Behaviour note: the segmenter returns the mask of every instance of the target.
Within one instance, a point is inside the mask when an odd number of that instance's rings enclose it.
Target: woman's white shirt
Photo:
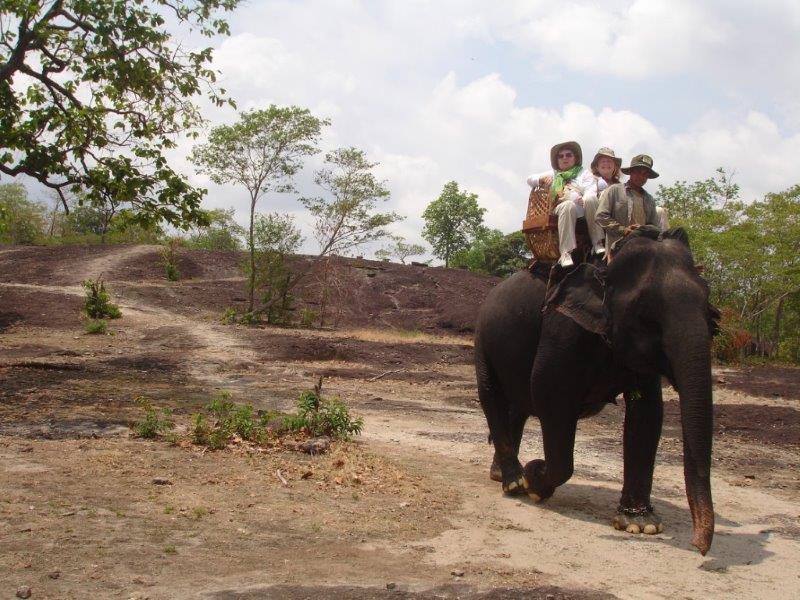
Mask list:
[[[565,185],[566,194],[566,198],[575,203],[579,210],[579,217],[583,215],[583,208],[584,198],[590,195],[599,196],[597,178],[593,175],[589,169],[582,168],[576,177]],[[527,182],[530,187],[535,190],[540,188],[539,182],[541,178],[548,176],[554,179],[555,175],[554,169],[537,174],[533,174],[527,178]]]

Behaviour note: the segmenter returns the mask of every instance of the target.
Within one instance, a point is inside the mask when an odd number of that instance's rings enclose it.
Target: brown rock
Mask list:
[[[329,437],[319,437],[317,438],[313,438],[299,444],[298,449],[306,453],[313,455],[326,453],[329,450],[331,441]]]

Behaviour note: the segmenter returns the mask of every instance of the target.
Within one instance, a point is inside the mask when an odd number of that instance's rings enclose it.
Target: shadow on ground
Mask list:
[[[296,586],[281,585],[252,589],[245,591],[221,591],[201,596],[209,600],[322,600],[337,599],[360,600],[485,600],[587,600],[612,599],[616,597],[605,593],[564,590],[551,586],[519,589],[499,588],[487,590],[476,590],[464,585],[450,585],[419,592],[404,590],[346,586]]]

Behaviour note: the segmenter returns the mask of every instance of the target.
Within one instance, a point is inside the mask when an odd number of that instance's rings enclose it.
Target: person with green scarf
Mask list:
[[[559,201],[554,211],[558,218],[559,249],[560,253],[559,264],[565,267],[574,265],[571,253],[576,247],[575,226],[577,219],[584,216],[583,194],[592,186],[596,185],[595,179],[590,171],[582,168],[582,153],[580,145],[575,140],[553,145],[550,154],[552,171],[531,175],[527,180],[532,189],[548,189],[550,194]]]

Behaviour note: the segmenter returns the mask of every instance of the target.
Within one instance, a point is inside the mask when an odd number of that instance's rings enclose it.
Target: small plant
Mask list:
[[[211,432],[211,428],[206,417],[203,413],[198,413],[193,416],[193,425],[190,434],[191,442],[197,445],[208,445],[209,436]]]
[[[107,321],[100,319],[91,319],[86,323],[85,328],[86,333],[93,335],[99,334],[103,334],[107,333]]]
[[[84,302],[84,311],[89,318],[96,319],[102,319],[106,318],[113,319],[121,317],[121,313],[118,306],[110,302],[111,298],[103,283],[102,279],[94,280],[88,279],[82,284],[86,292],[86,296]]]
[[[229,392],[223,391],[210,402],[205,413],[199,413],[194,416],[194,423],[190,435],[193,443],[216,450],[225,448],[234,434],[245,440],[256,441],[262,440],[264,435],[264,429],[261,423],[256,417],[252,405],[242,405],[238,406],[230,400],[231,396]]]
[[[177,264],[177,250],[181,245],[183,241],[179,238],[172,238],[163,244],[161,252],[162,263],[165,269],[166,278],[170,281],[178,281],[180,276]]]
[[[228,307],[223,314],[220,321],[224,324],[235,324],[238,322],[238,318],[236,309],[232,307]]]
[[[305,328],[312,328],[314,324],[319,318],[319,314],[315,310],[308,308],[304,308],[301,312],[301,326]]]
[[[239,319],[239,323],[246,325],[250,325],[258,323],[258,316],[253,312],[245,312]]]
[[[177,550],[175,546],[173,545],[166,545],[164,549],[164,553],[168,555],[173,555],[177,554]]]
[[[159,436],[167,435],[175,426],[174,422],[171,419],[171,411],[165,408],[160,411],[145,397],[140,397],[135,400],[145,413],[144,418],[140,421],[133,423],[132,428],[136,437],[148,439],[153,439]]]
[[[297,414],[287,418],[287,426],[294,431],[304,431],[313,436],[320,436],[325,435],[338,439],[348,440],[362,431],[363,427],[363,419],[351,417],[345,404],[338,398],[325,399],[321,396],[322,377],[312,391],[306,391],[301,394],[297,404]]]

